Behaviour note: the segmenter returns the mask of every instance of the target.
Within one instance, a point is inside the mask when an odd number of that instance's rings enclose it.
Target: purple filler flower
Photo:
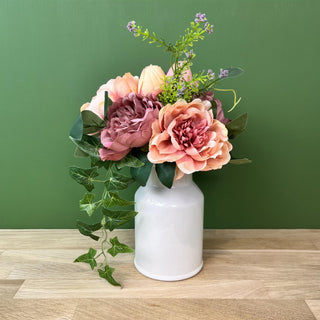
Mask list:
[[[219,76],[220,80],[221,78],[225,78],[228,77],[228,72],[230,71],[226,70],[225,70],[221,68],[220,68],[220,72]]]
[[[194,54],[193,50],[189,50],[191,51],[185,53],[185,54],[187,58],[188,59],[192,58],[193,54]]]
[[[206,15],[199,12],[199,13],[196,14],[195,22],[197,23],[202,22],[206,22],[207,20]]]
[[[128,21],[127,28],[130,32],[135,31],[136,27],[136,22],[134,21],[130,21],[129,23]]]
[[[215,73],[210,69],[209,68],[207,73],[209,76],[210,80],[213,80],[215,76]]]

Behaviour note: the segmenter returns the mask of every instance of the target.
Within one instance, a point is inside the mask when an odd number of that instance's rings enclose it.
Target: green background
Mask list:
[[[234,118],[245,111],[249,113],[248,130],[234,141],[234,155],[253,159],[252,165],[238,166],[227,165],[224,169],[214,172],[195,174],[195,180],[206,195],[205,228],[320,228],[319,203],[319,126],[320,106],[319,87],[319,20],[320,2],[316,0],[240,0],[197,0],[172,1],[126,0],[0,0],[0,31],[1,155],[0,159],[1,177],[1,199],[0,228],[74,228],[76,219],[86,214],[78,211],[78,202],[85,191],[68,176],[68,167],[73,164],[85,166],[86,160],[73,159],[74,147],[68,139],[68,132],[79,112],[80,106],[91,99],[100,85],[117,76],[129,72],[138,76],[143,67],[150,64],[160,65],[166,71],[169,67],[169,56],[161,49],[135,38],[126,29],[127,21],[134,20],[170,41],[175,40],[199,11],[206,13],[209,21],[215,25],[214,33],[196,45],[197,58],[192,70],[237,66],[244,68],[246,73],[240,78],[225,80],[219,87],[236,89],[243,101],[229,117]],[[219,93],[225,107],[229,107],[232,102],[232,95]],[[132,186],[127,195],[132,196],[136,186]]]

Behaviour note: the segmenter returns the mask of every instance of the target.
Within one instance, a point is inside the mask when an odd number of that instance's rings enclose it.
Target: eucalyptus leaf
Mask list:
[[[95,249],[91,248],[90,248],[88,252],[88,253],[82,255],[75,259],[74,262],[82,262],[90,264],[92,271],[97,265],[97,263],[95,259],[95,256],[97,252]]]
[[[105,217],[105,227],[111,231],[112,231],[116,228],[132,220],[137,214],[137,212],[133,211],[115,211],[109,210],[105,208],[102,208],[102,212]]]
[[[112,245],[112,247],[108,249],[108,251],[107,252],[114,257],[119,253],[129,253],[134,252],[134,250],[128,246],[122,243],[120,243],[117,237],[114,237],[109,240]]]
[[[90,216],[92,215],[96,208],[96,204],[94,202],[93,204],[94,194],[90,194],[86,193],[83,198],[83,199],[79,201],[79,206],[81,211],[85,211]]]
[[[165,186],[170,189],[172,187],[174,179],[175,174],[176,166],[175,162],[163,162],[165,163],[158,164],[157,163],[155,167],[157,175],[161,183]]]
[[[85,169],[73,166],[69,168],[69,173],[72,178],[77,182],[82,185],[90,192],[94,189],[93,178],[99,175],[97,171],[98,168],[96,167]]]
[[[81,114],[80,114],[74,123],[69,133],[69,135],[72,139],[80,141],[82,139],[83,131],[83,126]]]
[[[226,128],[228,129],[228,133],[229,139],[234,139],[244,131],[247,125],[248,118],[248,114],[246,113],[241,115],[240,116],[230,122],[226,124]]]
[[[239,165],[244,164],[248,164],[253,162],[249,159],[247,158],[243,158],[241,159],[231,159],[229,163],[232,164]]]
[[[99,117],[96,113],[93,112],[88,110],[85,110],[81,112],[81,114],[83,125],[83,134],[85,134],[86,135],[95,133],[101,130],[105,127],[105,121]]]
[[[86,236],[88,236],[94,240],[96,241],[100,240],[98,239],[100,238],[92,233],[98,230],[101,229],[101,223],[93,224],[94,225],[89,225],[78,220],[77,223],[77,227],[80,233]]]
[[[103,200],[103,205],[108,208],[108,207],[117,206],[129,206],[134,204],[136,202],[126,200],[121,198],[118,194],[117,192],[107,192],[106,195],[106,199]]]
[[[87,157],[89,156],[86,152],[82,151],[79,147],[76,147],[74,154],[74,156],[78,158]]]
[[[131,175],[134,180],[140,184],[140,185],[145,186],[150,175],[153,164],[148,160],[147,156],[147,152],[140,151],[142,150],[140,149],[136,149],[132,152],[134,152],[134,156],[144,163],[144,166],[139,167],[135,168],[131,167],[130,170]]]
[[[113,172],[111,176],[110,174],[106,179],[105,181],[105,185],[106,187],[108,192],[111,191],[123,190],[127,188],[134,180],[133,179],[123,175],[119,173]]]
[[[107,265],[103,268],[105,269],[98,269],[98,272],[100,277],[105,279],[106,280],[112,285],[116,286],[120,286],[121,288],[121,284],[116,281],[113,277],[112,275],[115,270],[115,269],[110,267]]]
[[[132,155],[128,154],[130,155],[128,155],[120,160],[121,161],[116,162],[116,165],[119,170],[123,168],[124,167],[138,168],[144,166],[145,164],[137,158]]]

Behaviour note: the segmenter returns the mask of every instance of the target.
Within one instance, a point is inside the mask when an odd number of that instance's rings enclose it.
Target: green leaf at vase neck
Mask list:
[[[155,169],[158,177],[161,183],[165,186],[170,189],[172,187],[174,179],[176,168],[176,163],[174,162],[163,162],[165,163],[157,164],[155,165]]]
[[[132,150],[133,155],[141,161],[144,165],[140,167],[131,167],[130,170],[131,175],[134,180],[140,184],[140,185],[145,186],[150,175],[152,168],[153,164],[148,160],[147,156],[147,152],[142,151],[140,148],[137,148]]]

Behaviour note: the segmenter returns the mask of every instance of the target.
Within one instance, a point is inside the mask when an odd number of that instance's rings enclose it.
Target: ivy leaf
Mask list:
[[[119,253],[127,253],[134,252],[134,250],[128,246],[124,244],[119,242],[117,237],[115,237],[110,239],[110,243],[112,244],[112,247],[108,249],[108,251],[107,252],[114,257]]]
[[[157,175],[161,183],[165,186],[170,189],[172,187],[174,179],[175,174],[176,166],[175,162],[163,162],[165,163],[158,164],[157,163],[155,167],[157,174]]]
[[[109,210],[105,208],[102,208],[102,212],[105,217],[105,227],[111,231],[112,231],[116,228],[132,220],[137,214],[137,212],[133,211],[115,211]]]
[[[73,138],[72,139],[80,141],[82,139],[83,133],[83,125],[82,121],[81,114],[80,114],[74,123],[69,133],[69,137]]]
[[[84,169],[77,167],[74,166],[69,168],[69,173],[72,178],[77,182],[82,185],[90,192],[94,189],[93,178],[99,175],[97,171],[97,167],[90,168],[88,169]]]
[[[88,154],[83,151],[78,147],[77,146],[74,152],[74,156],[78,158],[86,157],[90,156]]]
[[[74,144],[85,153],[87,153],[89,156],[94,157],[99,159],[99,152],[100,144],[96,137],[89,136],[83,135],[81,140],[77,140],[70,136],[69,137]]]
[[[105,185],[108,191],[123,190],[127,188],[133,181],[133,179],[118,173],[114,172],[105,180]]]
[[[244,114],[243,114],[238,117],[230,122],[226,124],[226,128],[228,129],[228,133],[229,139],[234,139],[244,131],[246,127],[248,119],[248,114],[246,113]]]
[[[85,211],[90,216],[92,215],[96,208],[96,204],[94,202],[93,204],[94,194],[90,194],[86,193],[83,198],[83,199],[79,201],[79,206],[81,211]]]
[[[81,114],[83,125],[83,134],[87,135],[90,134],[95,133],[99,131],[105,127],[105,121],[98,116],[98,115],[93,112],[88,110],[85,110],[81,112]]]
[[[250,159],[246,158],[241,158],[243,159],[232,159],[230,160],[230,164],[240,165],[243,164],[248,164],[253,162]]]
[[[114,279],[112,275],[115,270],[116,269],[112,268],[107,265],[103,268],[105,269],[98,269],[99,275],[100,277],[105,279],[106,280],[112,285],[116,286],[120,286],[121,288],[121,284],[120,284]]]
[[[104,199],[103,204],[106,206],[104,207],[121,206],[129,206],[134,204],[135,203],[134,201],[130,201],[120,198],[117,192],[108,192],[106,195],[106,199]]]
[[[127,155],[127,156],[121,159],[120,161],[116,162],[116,165],[119,170],[123,168],[124,167],[138,168],[144,166],[145,164],[137,158],[132,155]]]
[[[144,166],[139,167],[135,168],[131,167],[130,170],[131,175],[134,180],[140,184],[140,185],[145,186],[150,175],[153,164],[148,160],[147,156],[147,152],[140,151],[142,150],[137,148],[134,152],[134,156],[144,163]]]
[[[86,224],[78,220],[77,221],[77,227],[80,233],[86,236],[88,236],[94,240],[97,241],[99,240],[99,237],[93,234],[93,232],[99,230],[101,227],[101,223],[99,223],[91,225]]]
[[[97,266],[97,262],[96,262],[95,258],[94,258],[97,252],[95,249],[91,248],[90,248],[88,252],[88,253],[82,255],[75,259],[74,262],[82,262],[90,264],[92,270]]]

